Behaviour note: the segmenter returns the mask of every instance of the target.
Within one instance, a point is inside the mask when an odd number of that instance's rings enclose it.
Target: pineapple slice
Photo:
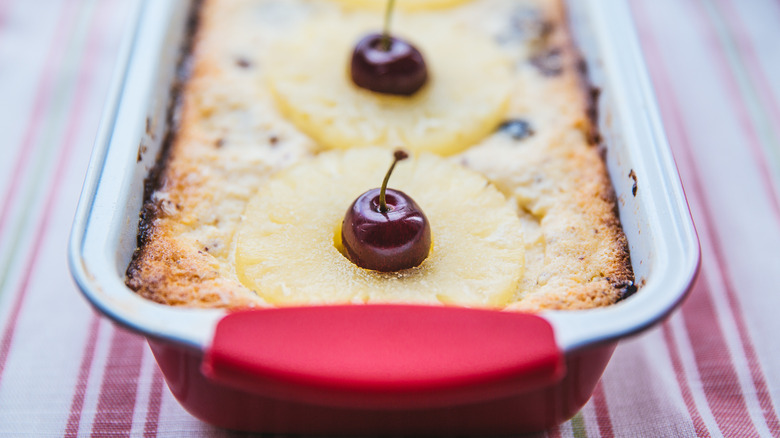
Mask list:
[[[363,192],[377,185],[392,159],[392,152],[377,148],[361,148],[347,151],[330,151],[285,170],[271,179],[249,203],[237,234],[236,251],[236,270],[241,282],[273,305],[287,305],[349,303],[425,303],[497,308],[507,305],[513,296],[523,273],[524,257],[521,223],[511,203],[482,176],[454,162],[430,154],[426,154],[398,164],[391,179],[391,186],[408,194],[418,203],[430,221],[433,240],[431,253],[420,266],[402,271],[386,273],[359,268],[344,256],[340,238],[340,227],[348,207]]]
[[[471,0],[398,0],[397,3],[399,9],[407,11],[416,11],[440,9],[457,6]],[[337,0],[341,3],[348,7],[357,8],[368,8],[378,10],[386,7],[387,0]]]
[[[425,58],[429,73],[428,83],[412,97],[379,94],[357,87],[349,77],[349,62],[354,45],[362,36],[371,31],[377,19],[373,14],[357,13],[329,16],[309,20],[293,38],[279,43],[271,53],[268,62],[270,87],[281,111],[302,131],[327,148],[344,149],[363,146],[402,147],[413,152],[432,152],[443,156],[458,153],[491,133],[503,119],[511,87],[510,64],[506,57],[487,36],[474,34],[466,29],[426,14],[400,17],[397,21],[398,35],[415,44]]]

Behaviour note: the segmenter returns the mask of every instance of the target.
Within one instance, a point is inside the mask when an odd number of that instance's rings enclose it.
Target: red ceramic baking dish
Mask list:
[[[133,19],[136,26],[125,42],[76,216],[69,248],[72,273],[87,298],[99,311],[120,324],[146,336],[172,393],[189,412],[206,422],[229,429],[279,433],[360,434],[506,434],[541,430],[571,418],[588,400],[618,341],[660,322],[681,302],[695,277],[699,262],[698,242],[671,154],[665,139],[626,3],[619,0],[579,0],[568,5],[570,27],[587,63],[590,82],[600,88],[599,127],[607,145],[606,159],[619,202],[621,220],[629,242],[639,292],[611,307],[582,311],[549,311],[537,315],[461,308],[389,305],[306,307],[233,312],[167,307],[141,298],[124,285],[124,274],[136,244],[144,181],[156,158],[165,133],[170,91],[176,80],[177,64],[187,33],[190,2],[148,1],[140,2]]]

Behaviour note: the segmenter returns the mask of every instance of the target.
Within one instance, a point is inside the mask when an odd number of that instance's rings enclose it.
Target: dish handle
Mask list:
[[[281,308],[243,311],[229,314],[218,322],[212,344],[207,348],[201,372],[216,382],[269,397],[295,402],[356,409],[399,409],[443,407],[499,399],[557,382],[564,374],[563,354],[555,342],[552,325],[542,317],[529,314],[447,307],[392,305],[366,305]]]

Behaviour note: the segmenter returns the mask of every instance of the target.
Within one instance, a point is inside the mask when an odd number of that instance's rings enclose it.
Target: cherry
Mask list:
[[[413,199],[401,191],[387,188],[387,183],[396,163],[408,157],[404,151],[395,151],[394,160],[387,173],[381,188],[368,190],[357,198],[346,212],[342,225],[341,235],[347,258],[362,268],[386,272],[392,272],[415,267],[421,264],[429,254],[431,243],[431,232],[428,220],[420,208]]]
[[[352,55],[350,69],[351,78],[357,86],[376,92],[387,94],[409,96],[418,91],[427,81],[428,76],[426,64],[420,51],[410,43],[402,39],[391,36],[389,30],[394,0],[389,0],[386,8],[384,30],[381,34],[377,33],[370,34],[362,38],[357,44]]]
[[[420,89],[427,81],[427,69],[421,52],[409,43],[398,38],[375,33],[366,36],[359,41],[353,53],[351,63],[351,76],[354,83],[360,87],[380,93],[397,95],[410,96]],[[385,38],[389,41],[385,49]]]

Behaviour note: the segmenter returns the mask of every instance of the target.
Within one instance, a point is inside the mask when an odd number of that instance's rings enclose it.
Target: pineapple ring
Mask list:
[[[339,251],[341,223],[348,208],[357,196],[375,186],[391,161],[391,152],[377,148],[363,148],[346,151],[330,151],[296,165],[274,176],[249,203],[236,236],[236,270],[240,281],[270,303],[279,306],[313,304],[360,303],[416,303],[498,308],[507,305],[513,298],[524,270],[524,251],[521,224],[512,203],[482,176],[454,162],[430,154],[426,154],[398,164],[391,179],[391,186],[408,194],[418,203],[430,221],[434,244],[429,256],[420,266],[397,272],[386,273],[359,268]]]
[[[372,14],[355,12],[341,18],[327,17],[309,20],[292,39],[279,42],[268,58],[270,86],[281,112],[301,130],[326,148],[341,149],[367,146],[402,147],[414,152],[430,152],[442,155],[455,154],[476,143],[494,131],[504,117],[512,85],[510,61],[487,36],[475,34],[429,15],[402,16],[398,20],[399,36],[408,35],[426,59],[429,75],[428,83],[412,97],[385,95],[359,88],[352,82],[348,71],[352,49],[360,37],[370,32],[376,18]]]
[[[440,9],[457,6],[471,0],[398,0],[398,8],[407,11],[418,11],[425,10]],[[388,0],[337,0],[341,3],[348,7],[359,8],[365,8],[380,9],[386,6]]]

